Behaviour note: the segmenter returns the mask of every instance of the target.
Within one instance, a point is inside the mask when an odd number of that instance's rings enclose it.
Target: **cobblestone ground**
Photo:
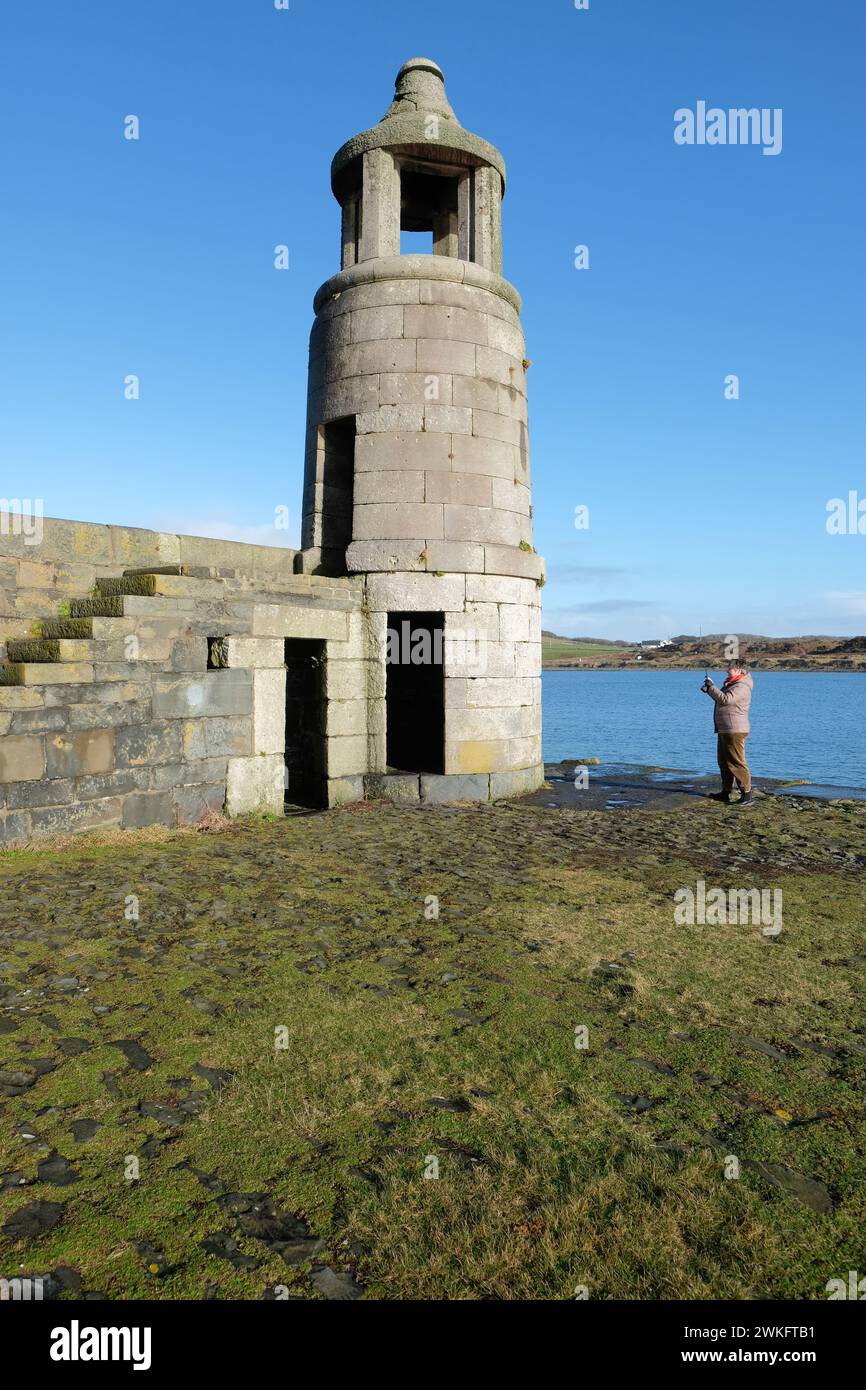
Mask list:
[[[570,1298],[584,1288],[592,1298],[824,1298],[826,1281],[864,1267],[866,1063],[864,1015],[866,810],[765,800],[746,815],[703,802],[675,810],[608,813],[520,805],[417,809],[364,806],[273,821],[244,821],[218,833],[142,835],[4,855],[0,866],[0,1276],[47,1275],[46,1296],[132,1298]],[[674,893],[701,880],[709,887],[782,890],[782,921],[676,922]]]

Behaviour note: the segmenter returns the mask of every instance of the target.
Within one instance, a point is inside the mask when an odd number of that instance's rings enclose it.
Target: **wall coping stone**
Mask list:
[[[293,575],[296,549],[265,546],[236,541],[159,532],[137,527],[46,517],[42,519],[42,539],[38,544],[28,543],[24,535],[16,535],[11,524],[0,527],[0,556],[40,563],[82,563],[96,566],[139,567],[202,563],[201,557],[206,547],[209,565],[232,562],[229,567],[248,566],[245,572],[254,575],[278,572]]]
[[[323,283],[314,297],[313,306],[316,313],[333,297],[359,285],[392,280],[433,280],[450,282],[485,290],[506,301],[520,314],[522,307],[522,298],[514,286],[502,276],[472,262],[444,256],[411,254],[376,258],[359,263],[339,272]]]

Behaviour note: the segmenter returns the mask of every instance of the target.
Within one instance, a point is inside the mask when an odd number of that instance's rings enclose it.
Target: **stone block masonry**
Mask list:
[[[42,543],[20,558],[21,538],[0,532],[0,578],[13,584],[26,564],[27,602],[15,591],[27,635],[13,628],[0,669],[0,845],[9,846],[69,831],[192,824],[210,811],[282,813],[285,793],[286,639],[320,640],[331,656],[334,675],[323,713],[326,802],[345,799],[352,784],[361,796],[367,765],[368,681],[360,580],[295,574],[296,553],[215,541],[207,546],[208,566],[164,562],[185,553],[187,539],[46,519]],[[116,556],[154,564],[152,572],[120,573]],[[202,559],[198,541],[191,537],[192,558]],[[221,664],[211,666],[215,638]],[[337,674],[341,667],[353,677],[343,683]]]

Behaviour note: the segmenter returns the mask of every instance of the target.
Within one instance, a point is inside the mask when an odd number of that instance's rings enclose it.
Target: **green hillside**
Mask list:
[[[545,632],[542,636],[542,662],[573,659],[594,659],[614,658],[618,660],[627,659],[633,655],[634,647],[624,643],[582,638],[568,638]]]

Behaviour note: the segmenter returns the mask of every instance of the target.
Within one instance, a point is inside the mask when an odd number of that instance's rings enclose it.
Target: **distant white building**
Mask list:
[[[671,639],[662,639],[655,641],[643,641],[638,644],[642,650],[656,650],[674,645]]]

